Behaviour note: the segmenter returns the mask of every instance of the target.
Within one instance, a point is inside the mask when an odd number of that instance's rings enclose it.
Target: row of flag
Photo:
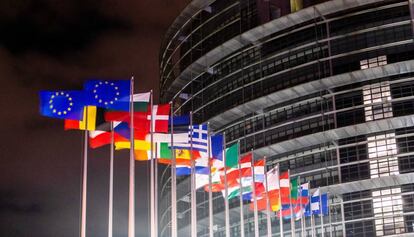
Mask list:
[[[196,189],[203,188],[209,192],[208,175],[212,176],[212,192],[223,192],[226,187],[228,192],[227,200],[241,196],[245,200],[253,201],[253,189],[256,195],[258,210],[265,211],[269,202],[270,209],[282,217],[299,219],[304,216],[317,215],[326,215],[328,211],[328,199],[326,193],[322,194],[318,188],[311,196],[309,189],[309,183],[300,184],[297,177],[291,178],[289,172],[280,172],[279,167],[275,167],[265,173],[265,160],[254,160],[252,153],[240,157],[239,146],[238,142],[225,149],[224,135],[218,134],[210,136],[207,124],[194,125],[190,123],[191,119],[188,115],[174,117],[170,115],[170,104],[150,105],[151,92],[131,95],[131,85],[129,80],[89,80],[84,85],[83,90],[75,91],[40,91],[40,111],[42,115],[65,120],[64,125],[65,130],[76,129],[89,131],[89,144],[92,149],[111,144],[111,121],[113,126],[115,150],[131,149],[131,126],[134,133],[134,152],[137,160],[151,160],[151,152],[158,162],[164,164],[171,164],[173,150],[176,160],[176,172],[177,176],[191,175],[191,159],[195,160]],[[131,106],[133,110],[133,118],[131,123]]]

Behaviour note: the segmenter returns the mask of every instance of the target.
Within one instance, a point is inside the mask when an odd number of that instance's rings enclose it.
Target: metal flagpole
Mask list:
[[[306,206],[305,206],[302,211],[303,227],[304,232],[303,233],[303,237],[307,236],[306,225],[306,215],[305,217]],[[308,191],[309,193],[309,188]]]
[[[318,188],[319,192],[319,208],[320,212],[321,224],[321,231],[322,237],[326,236],[323,234],[325,233],[324,230],[324,219],[322,210],[322,206],[321,195],[322,197],[320,190],[320,188]]]
[[[328,204],[328,213],[329,223],[330,237],[332,237],[333,233],[332,227],[331,212],[331,207],[329,203],[330,198],[329,197],[329,192],[327,192],[328,198],[327,196]]]
[[[155,232],[155,236],[158,236],[158,159],[157,161],[158,155],[158,145],[156,141],[154,144],[155,152],[154,159],[155,169],[154,184],[155,182],[154,192],[154,196],[155,200],[154,205],[154,210],[155,210],[154,214]]]
[[[176,198],[177,200],[176,191],[176,163],[175,150],[173,149],[174,145],[174,141],[173,136],[174,132],[173,113],[173,101],[170,102],[171,114],[171,127],[170,131],[171,135],[171,153],[172,157],[171,170],[171,232],[172,230],[171,236],[173,237],[177,237],[177,203]]]
[[[311,226],[311,236],[314,237],[315,237],[315,228],[314,217],[312,207],[312,198],[311,198],[312,196],[309,191],[308,196],[309,194],[310,206],[310,210]]]
[[[86,235],[86,220],[87,190],[87,170],[88,144],[88,118],[88,107],[85,107],[86,115],[85,123],[84,142],[83,163],[83,167],[82,188],[82,193],[81,214],[81,234],[80,232],[81,237],[85,237]]]
[[[278,195],[280,209],[279,210],[279,217],[280,233],[280,237],[283,237],[284,235],[283,221],[282,212],[282,206],[281,195],[280,178],[280,173],[281,175],[279,164],[277,164],[279,175],[278,184],[279,182],[279,197]]]
[[[153,144],[154,120],[153,91],[151,89],[150,94],[150,106],[151,110],[150,121],[150,197],[151,223],[150,221],[151,228],[150,226],[151,232],[151,237],[156,237],[156,232],[155,225],[156,227],[155,214],[155,206],[154,202],[155,202],[154,177],[154,156],[153,151],[154,153]]]
[[[109,204],[108,223],[108,237],[112,237],[113,235],[113,183],[114,163],[114,122],[110,122],[111,134],[110,154],[110,166],[109,193]]]
[[[264,171],[265,177],[264,175],[265,180],[265,184],[266,200],[266,207],[267,229],[267,236],[269,237],[273,236],[272,235],[271,219],[270,216],[271,211],[270,208],[270,201],[268,193],[269,189],[268,191],[267,173],[266,156],[264,156]]]
[[[155,171],[154,178],[154,221],[155,227],[154,225],[155,232],[155,236],[158,236],[158,163],[157,161],[158,151],[157,147],[158,145],[156,141],[153,146],[154,146],[154,151],[155,151],[153,159]]]
[[[303,190],[302,185],[300,185],[300,210],[301,214],[300,212],[301,217],[300,215],[301,221],[301,237],[305,237],[305,232],[306,234],[304,225],[305,224],[304,215],[303,204],[302,200],[302,196]]]
[[[191,133],[190,140],[190,152],[191,172],[191,222],[191,236],[197,236],[197,224],[196,207],[196,194],[195,185],[196,187],[195,178],[195,162],[193,154],[193,138],[194,134],[193,125],[193,115],[191,110],[190,115],[190,135]]]
[[[315,237],[315,228],[314,217],[311,209],[311,217],[310,215],[311,219],[311,232],[312,232],[311,236],[314,237]]]
[[[244,219],[243,202],[243,190],[242,177],[240,159],[240,152],[238,148],[238,159],[239,177],[239,186],[240,190],[239,195],[240,201],[239,199],[240,217],[240,231],[241,237],[244,237]],[[238,147],[240,147],[240,142],[238,139]]]
[[[259,233],[258,216],[257,198],[256,196],[255,177],[255,163],[254,154],[252,150],[251,152],[251,157],[252,155],[251,164],[252,182],[253,201],[254,209],[254,226],[255,230],[254,235],[255,237],[259,237]]]
[[[208,157],[209,177],[209,181],[208,185],[209,185],[208,199],[209,205],[209,237],[214,237],[213,227],[214,223],[213,217],[214,219],[213,206],[212,187],[212,175],[211,171],[212,167],[211,142],[210,130],[209,121],[207,124],[207,151]]]
[[[226,237],[230,237],[230,223],[229,212],[228,193],[227,172],[226,161],[226,143],[225,132],[223,132],[223,155],[224,171],[224,175],[225,193],[224,197],[225,211],[225,235]]]
[[[131,113],[130,120],[130,155],[129,174],[130,172],[129,181],[129,216],[128,233],[128,237],[135,237],[135,168],[134,145],[134,110],[133,105],[134,83],[134,78],[132,75],[131,79],[130,98],[130,115]]]
[[[289,190],[289,199],[290,211],[290,215],[291,231],[291,236],[294,237],[295,237],[296,233],[295,232],[295,221],[293,217],[294,214],[293,211],[292,199],[291,192],[292,189],[290,179],[290,168],[288,171]]]

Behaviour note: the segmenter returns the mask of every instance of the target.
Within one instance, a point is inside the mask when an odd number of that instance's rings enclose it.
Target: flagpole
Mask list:
[[[209,237],[214,237],[213,227],[214,223],[213,216],[214,218],[213,207],[212,187],[212,175],[211,171],[212,167],[211,161],[212,163],[211,149],[211,145],[210,126],[208,121],[207,123],[207,151],[208,157],[209,177],[209,184],[208,182],[209,187],[208,198],[209,198],[208,203],[209,201]]]
[[[112,237],[113,235],[113,183],[114,163],[114,122],[110,122],[111,131],[111,135],[110,154],[110,166],[109,193],[109,204],[108,223],[108,237]]]
[[[305,214],[306,210],[306,204],[302,211],[303,227],[302,226],[303,230],[303,236],[301,237],[303,237],[307,236],[306,225],[306,218]],[[308,193],[309,191],[309,183],[308,185]]]
[[[270,216],[271,211],[270,208],[270,201],[268,193],[268,189],[267,174],[266,156],[264,156],[264,171],[265,177],[264,175],[265,180],[265,184],[266,200],[266,207],[267,229],[267,236],[269,237],[273,236],[272,235],[271,219]]]
[[[277,164],[279,175],[279,181],[278,179],[279,185],[278,184],[279,188],[279,196],[278,196],[280,208],[279,211],[279,217],[280,233],[280,237],[283,237],[284,235],[283,221],[282,212],[282,202],[281,195],[280,178],[280,173],[281,175],[279,164]]]
[[[330,237],[332,237],[333,231],[332,232],[332,227],[331,212],[330,208],[331,206],[329,204],[329,200],[330,200],[329,196],[329,192],[327,192],[328,198],[327,196],[328,203],[327,207],[328,205],[329,224],[330,234]]]
[[[130,98],[130,115],[131,113],[130,120],[130,155],[129,174],[130,172],[129,181],[129,214],[128,233],[128,237],[135,237],[135,172],[134,141],[134,110],[133,105],[134,83],[134,78],[132,75],[131,79]]]
[[[291,229],[291,236],[294,237],[295,237],[296,233],[295,232],[295,222],[293,216],[293,209],[292,200],[291,189],[292,191],[290,176],[290,169],[288,169],[288,173],[289,189],[289,199],[290,209],[290,213],[291,219],[290,217]]]
[[[300,197],[299,195],[300,201],[300,210],[301,214],[300,212],[301,224],[301,237],[304,237],[305,235],[304,223],[304,219],[303,219],[304,217],[303,212],[304,214],[303,206],[302,197],[303,189],[301,184],[300,187]]]
[[[243,201],[243,190],[242,177],[240,159],[240,152],[239,150],[240,146],[240,142],[238,139],[238,155],[237,153],[238,159],[239,177],[239,182],[240,190],[239,195],[240,201],[239,199],[240,213],[240,231],[241,237],[244,237],[244,220]]]
[[[251,161],[252,185],[253,196],[254,214],[254,226],[255,230],[254,235],[255,237],[259,237],[259,233],[258,216],[257,198],[256,196],[255,177],[255,163],[254,154],[252,150],[251,153],[252,157]]]
[[[230,237],[230,223],[229,212],[228,193],[227,172],[226,161],[226,143],[225,132],[223,132],[223,154],[224,172],[224,177],[225,193],[224,197],[225,211],[225,237]]]
[[[153,159],[155,171],[154,178],[154,220],[154,224],[155,224],[154,228],[156,232],[155,231],[155,236],[158,236],[158,164],[157,160],[158,154],[158,145],[156,141],[153,146],[154,146],[154,157]]]
[[[326,236],[324,234],[324,221],[322,209],[322,205],[321,196],[322,196],[320,191],[320,187],[318,187],[319,193],[319,209],[320,213],[321,225],[321,231],[322,237]]]
[[[196,192],[195,188],[196,184],[195,183],[195,162],[193,154],[193,138],[194,134],[193,127],[193,114],[191,110],[190,113],[190,135],[191,133],[190,140],[190,152],[191,172],[191,236],[197,236],[197,229],[196,202]]]
[[[172,230],[171,236],[173,237],[177,237],[177,203],[176,198],[177,200],[176,191],[176,163],[175,150],[173,149],[174,145],[173,143],[174,141],[173,137],[174,132],[173,115],[173,101],[170,102],[171,116],[171,127],[170,131],[171,135],[171,150],[172,156],[171,171],[171,232]]]
[[[150,94],[150,106],[151,110],[150,121],[150,197],[151,223],[150,221],[151,228],[151,237],[156,237],[156,232],[155,225],[156,227],[155,214],[155,202],[154,177],[154,163],[153,144],[153,140],[154,122],[154,118],[153,97],[153,92],[151,89]]]
[[[310,202],[309,206],[310,208],[311,225],[311,236],[314,237],[315,237],[315,226],[313,213],[312,206],[312,194],[311,196],[310,192],[308,193]]]
[[[84,142],[83,163],[83,167],[82,188],[82,194],[81,215],[81,234],[80,232],[81,237],[86,237],[86,220],[87,190],[87,170],[88,164],[87,160],[88,154],[88,124],[87,126],[88,120],[88,107],[85,107],[86,115],[85,123]]]

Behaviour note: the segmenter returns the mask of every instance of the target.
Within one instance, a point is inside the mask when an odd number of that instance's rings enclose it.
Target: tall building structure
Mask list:
[[[329,193],[330,215],[324,218],[322,231],[320,218],[315,218],[317,236],[347,236],[412,236],[414,232],[414,23],[414,0],[192,0],[168,29],[160,53],[160,95],[163,102],[173,101],[175,114],[193,112],[196,123],[209,122],[213,132],[225,132],[227,144],[240,140],[241,154],[253,150],[256,158],[266,156],[269,169],[279,163],[282,170],[290,170],[292,176],[299,176],[301,181]],[[179,178],[178,183],[178,236],[190,236],[190,215],[189,178]],[[170,170],[166,169],[161,176],[160,217],[160,236],[171,236]],[[208,236],[208,195],[200,189],[197,193],[197,236]],[[214,236],[224,236],[224,201],[219,193],[214,195]],[[240,236],[240,222],[237,199],[230,200],[231,236]],[[253,216],[246,201],[244,216],[245,236],[254,236]],[[272,236],[279,236],[279,221],[272,215]],[[266,233],[266,219],[260,214],[260,233]],[[286,236],[291,236],[290,220],[284,222]],[[307,236],[311,236],[310,220],[306,219]],[[295,236],[301,236],[298,221]]]

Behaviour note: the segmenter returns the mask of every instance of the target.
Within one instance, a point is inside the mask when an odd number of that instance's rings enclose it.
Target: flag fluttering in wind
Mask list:
[[[169,125],[173,124],[175,126],[173,127],[180,126],[189,125],[190,123],[190,116],[188,115],[182,115],[178,116],[173,116],[171,119],[171,115],[169,121]],[[174,129],[175,131],[175,128]]]
[[[318,215],[328,215],[329,210],[328,209],[328,198],[327,193],[320,194],[320,189],[318,188],[312,195],[311,197],[310,204],[307,205],[305,213],[305,216]]]
[[[236,143],[230,146],[230,147],[226,149],[226,159],[225,166],[229,168],[236,168],[238,164],[239,158],[239,143]]]
[[[89,105],[95,105],[95,106],[107,109],[125,111],[130,111],[130,94],[131,84],[130,80],[88,80],[84,85],[84,89],[87,93],[86,102]]]
[[[77,120],[65,119],[64,124],[64,129],[67,130],[74,129],[78,130],[82,130],[95,131],[93,130],[109,131],[110,128],[108,123],[106,127],[105,125],[104,115],[104,111],[102,108],[98,108],[95,106],[85,106],[83,110],[83,115],[82,120]]]
[[[189,126],[188,130],[187,139],[186,141],[182,141],[182,142],[174,140],[174,148],[177,149],[188,149],[197,150],[201,152],[207,152],[208,147],[207,146],[208,142],[207,135],[208,131],[207,124],[202,124],[204,125],[197,125]]]
[[[293,216],[295,215],[295,209],[298,198],[299,193],[298,192],[298,177],[293,177],[295,178],[290,178],[290,195],[289,192],[287,198],[282,192],[282,216],[287,219],[289,219]],[[288,173],[290,172],[286,172],[284,173]],[[284,192],[284,189],[280,189],[283,190]]]
[[[270,207],[272,211],[276,211],[280,210],[280,206],[281,206],[279,198],[281,186],[279,178],[279,169],[278,165],[267,172],[267,196],[266,193],[262,196],[265,196],[264,200],[265,201],[261,201],[260,209],[266,209],[266,200],[265,198],[268,198],[270,203]],[[264,202],[264,205],[261,203]]]
[[[40,113],[44,116],[61,119],[82,120],[85,102],[85,95],[83,91],[41,91],[39,95],[40,97]]]
[[[148,142],[144,140],[134,140],[134,150],[142,150],[146,151],[150,150],[150,142]],[[131,144],[130,141],[116,141],[115,144],[115,150],[129,149],[131,148]]]
[[[223,161],[223,144],[224,138],[222,134],[216,134],[218,135],[211,136],[211,148],[212,158],[218,160]]]
[[[151,117],[153,117],[153,132],[168,133],[169,115],[170,108],[170,104],[164,104],[160,105],[154,105],[152,109],[150,108],[146,111],[134,111],[134,129],[144,131],[149,134],[151,125]],[[130,113],[126,112],[118,111],[109,111],[105,113],[105,121],[117,121],[130,122]]]
[[[147,118],[150,107],[149,105],[151,93],[148,92],[144,93],[133,94],[134,120],[134,127],[139,128],[149,133],[149,123]],[[129,123],[130,121],[130,114],[129,112],[113,110],[108,110],[105,114],[105,121],[121,121]]]
[[[97,148],[107,145],[111,143],[111,132],[109,132],[96,130],[94,131],[90,131],[89,134],[89,143],[90,147],[94,149]],[[126,142],[129,141],[122,136],[116,133],[114,133],[114,142],[119,142],[124,141],[122,142]]]
[[[201,157],[195,160],[195,173],[198,174],[204,175],[208,175],[209,172],[208,167],[209,169],[208,164],[209,160],[206,154],[207,153],[200,153]],[[176,172],[177,176],[191,175],[191,164],[177,164],[176,168]]]
[[[298,199],[294,208],[295,218],[297,220],[301,219],[305,212],[306,207],[309,203],[309,183],[303,183],[305,184],[301,184],[298,191],[299,191],[299,194]]]
[[[248,153],[248,154],[240,158],[240,170],[238,166],[235,166],[237,167],[227,169],[227,182],[231,184],[232,183],[237,183],[240,177],[240,171],[241,173],[241,177],[251,177],[252,154],[253,153]]]
[[[289,173],[287,170],[286,172],[282,172],[280,175],[280,192],[281,198],[280,198],[282,203],[280,204],[285,204],[289,205],[290,201],[290,186]]]

